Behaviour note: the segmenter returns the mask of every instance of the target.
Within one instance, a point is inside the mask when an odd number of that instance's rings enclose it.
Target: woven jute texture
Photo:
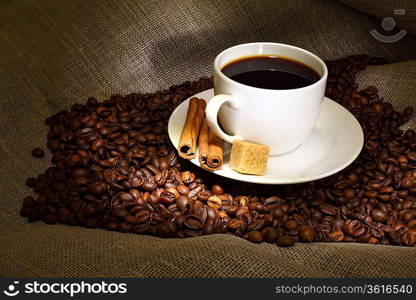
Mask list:
[[[369,32],[380,26],[380,20],[336,1],[322,0],[249,0],[197,0],[150,1],[145,0],[89,1],[1,0],[0,5],[0,259],[0,276],[77,277],[83,276],[104,277],[313,277],[416,277],[416,248],[372,245],[321,243],[299,244],[287,250],[266,244],[257,245],[229,235],[216,235],[180,240],[111,232],[59,225],[30,224],[18,215],[22,198],[32,192],[24,184],[26,178],[39,174],[49,166],[50,154],[42,159],[31,158],[30,150],[35,147],[45,147],[47,128],[42,121],[52,113],[69,108],[72,103],[85,101],[90,95],[104,100],[112,93],[122,93],[155,91],[211,73],[211,64],[216,54],[229,46],[249,41],[270,41],[288,43],[308,49],[327,60],[351,54],[366,53],[387,58],[392,64],[370,67],[359,75],[360,86],[376,85],[384,98],[400,108],[416,103],[416,65],[415,60],[416,40],[410,33],[396,43],[386,44],[373,39]],[[343,1],[353,5],[360,1]]]

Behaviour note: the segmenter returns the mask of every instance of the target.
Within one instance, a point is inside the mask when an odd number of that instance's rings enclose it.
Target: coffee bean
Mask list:
[[[294,220],[289,220],[287,221],[283,224],[285,229],[288,231],[292,231],[296,229],[298,225],[298,223]]]
[[[131,230],[132,226],[130,223],[125,222],[121,222],[120,224],[119,222],[117,229],[122,232],[129,232]]]
[[[203,228],[202,233],[202,234],[206,235],[213,234],[215,231],[215,222],[214,220],[210,220],[206,222]]]
[[[193,182],[194,182],[195,178],[195,174],[192,173],[188,171],[186,171],[182,173],[181,176],[182,179],[185,184],[189,184]]]
[[[33,197],[32,196],[28,196],[23,199],[23,206],[29,208],[29,207],[31,208],[35,206],[35,201]]]
[[[205,202],[209,199],[208,198],[212,196],[214,194],[209,190],[205,190],[203,189],[197,193],[197,199],[201,201]]]
[[[129,193],[121,193],[119,196],[120,201],[124,201],[126,202],[133,201],[134,199],[133,195]]]
[[[334,227],[338,227],[342,228],[344,224],[344,220],[339,218],[340,219],[334,219],[332,222],[332,226]]]
[[[347,220],[344,225],[344,229],[345,233],[353,237],[357,237],[364,233],[365,231],[365,229],[361,222],[357,220]]]
[[[278,233],[275,228],[271,227],[267,227],[262,230],[264,241],[270,243],[275,243],[278,237]]]
[[[278,219],[279,218],[283,217],[285,214],[285,212],[279,207],[277,207],[273,209],[272,212],[273,217]]]
[[[116,231],[118,228],[118,226],[116,222],[111,222],[106,225],[106,229],[112,231]]]
[[[387,214],[385,211],[376,208],[371,211],[371,216],[375,221],[380,222],[385,222],[387,219]]]
[[[413,208],[414,205],[414,201],[410,200],[406,200],[402,202],[402,209],[407,210]]]
[[[236,205],[237,204],[241,206],[247,206],[249,203],[249,198],[246,196],[241,196],[241,195],[235,198]]]
[[[299,230],[300,240],[304,242],[313,242],[315,237],[315,232],[313,228],[309,226],[305,225],[302,225]]]
[[[263,205],[259,202],[250,202],[248,205],[249,209],[255,211],[261,212],[263,209]]]
[[[294,245],[295,244],[295,240],[292,236],[286,235],[282,236],[277,239],[277,245],[281,247],[289,247]]]
[[[161,237],[174,237],[176,234],[176,227],[174,223],[169,222],[165,222],[157,225],[157,235]]]
[[[179,210],[184,211],[190,210],[190,209],[192,205],[192,199],[187,196],[183,195],[177,199],[176,202],[177,206]]]
[[[153,182],[145,182],[141,185],[144,191],[150,192],[156,189],[157,188],[157,184]]]
[[[136,218],[136,222],[139,223],[144,223],[150,218],[150,214],[148,210],[142,209],[138,211],[134,216]]]
[[[45,155],[45,151],[39,148],[34,148],[32,151],[32,156],[39,158],[43,157]]]
[[[403,233],[402,238],[403,243],[408,246],[412,246],[416,245],[416,229],[408,229]]]
[[[185,217],[184,220],[183,224],[188,228],[192,230],[197,230],[202,229],[203,225],[202,219],[195,215],[189,215]]]
[[[337,242],[342,242],[344,239],[344,234],[340,228],[336,228],[336,229],[328,234],[330,241]]]
[[[189,189],[186,185],[178,185],[176,188],[176,189],[181,195],[185,195],[189,194],[190,190]]]
[[[213,208],[217,209],[221,208],[222,204],[222,203],[221,199],[217,196],[212,196],[208,198],[207,203],[208,206]]]
[[[128,213],[125,209],[121,208],[116,208],[112,211],[112,215],[115,217],[116,217],[120,219],[124,219],[128,214]]]
[[[52,214],[48,214],[50,215],[46,215],[43,219],[43,221],[47,224],[55,224],[57,222],[57,218],[56,215]]]
[[[252,222],[248,222],[249,224],[247,228],[248,228],[248,230],[256,231],[261,230],[261,229],[265,224],[265,220],[263,219],[258,219]]]
[[[336,216],[337,211],[335,207],[329,204],[322,204],[320,207],[320,209],[323,213],[334,216],[335,214]]]
[[[91,228],[96,228],[100,227],[100,219],[97,217],[93,216],[91,217],[86,219],[85,224],[86,227]]]
[[[250,231],[247,236],[247,239],[254,243],[262,243],[263,241],[263,236],[261,232],[257,231]]]
[[[190,237],[194,237],[199,236],[203,233],[202,232],[201,230],[195,230],[187,228],[183,230],[185,234],[185,236]]]
[[[178,199],[181,195],[177,189],[178,188],[169,187],[171,188],[167,188],[166,191],[170,193],[174,196],[175,199]]]
[[[408,159],[412,161],[416,161],[416,151],[411,151],[406,154],[406,155]]]
[[[102,185],[97,183],[95,184],[93,184],[89,185],[88,189],[90,190],[88,191],[94,195],[99,196],[103,194],[104,193],[104,189]]]
[[[217,195],[222,195],[224,192],[223,188],[221,186],[217,185],[213,185],[211,189],[214,194]]]

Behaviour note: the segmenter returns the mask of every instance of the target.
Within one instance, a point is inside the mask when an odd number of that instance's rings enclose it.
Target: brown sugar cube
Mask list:
[[[230,168],[237,172],[246,174],[259,175],[264,175],[267,167],[267,163],[270,149],[269,146],[261,144],[243,141],[238,141],[233,143],[231,151],[230,160]]]

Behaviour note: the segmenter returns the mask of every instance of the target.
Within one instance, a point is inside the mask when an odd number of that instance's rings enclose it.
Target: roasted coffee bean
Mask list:
[[[199,217],[195,215],[189,215],[185,217],[183,223],[186,227],[192,230],[198,230],[202,229],[203,225],[203,222],[200,217]]]
[[[236,204],[240,205],[241,206],[247,206],[249,203],[249,198],[246,196],[237,196],[235,200]]]
[[[126,210],[122,208],[115,208],[112,212],[112,214],[113,216],[118,218],[120,219],[124,219],[128,214],[127,210]]]
[[[144,233],[149,231],[150,227],[150,222],[147,222],[143,223],[137,224],[133,226],[132,225],[131,231],[134,233]]]
[[[270,243],[275,243],[278,237],[278,233],[275,228],[271,227],[267,227],[262,230],[263,236],[264,241]]]
[[[353,237],[357,237],[361,235],[365,232],[365,228],[364,227],[359,220],[347,220],[344,225],[344,229],[345,233]]]
[[[129,232],[131,230],[132,226],[130,223],[125,222],[121,222],[120,224],[119,222],[117,229],[122,232]]]
[[[32,156],[39,158],[43,157],[45,155],[45,151],[42,149],[38,148],[34,148],[32,151]]]
[[[215,231],[215,221],[213,220],[208,220],[205,224],[202,231],[202,234],[206,235],[213,234]]]
[[[262,243],[263,241],[263,236],[261,232],[257,231],[250,231],[247,236],[247,239],[254,243]]]
[[[119,197],[120,201],[124,201],[126,202],[133,201],[134,199],[133,195],[129,193],[120,193]]]
[[[176,227],[174,223],[170,222],[163,222],[165,223],[161,223],[156,226],[157,228],[157,235],[161,237],[174,237],[176,234]]]
[[[214,194],[209,190],[201,190],[201,191],[197,193],[197,196],[198,200],[205,202]]]
[[[401,218],[402,220],[405,224],[409,222],[413,219],[415,215],[414,212],[409,210],[410,211],[406,211],[403,213]]]
[[[35,206],[35,201],[33,197],[32,196],[28,196],[23,199],[23,205],[24,207],[31,208]]]
[[[277,245],[281,247],[289,247],[294,245],[295,244],[295,240],[292,236],[288,235],[286,235],[279,237],[277,240]]]
[[[126,215],[124,218],[125,221],[131,224],[136,224],[137,222],[137,218],[134,216],[130,215]]]
[[[304,242],[313,242],[315,237],[315,233],[314,229],[310,226],[304,225],[302,225],[299,230],[300,240]]]
[[[217,209],[221,208],[222,204],[222,200],[217,196],[212,196],[208,198],[207,203],[208,206],[213,208]]]
[[[198,193],[202,191],[203,189],[203,187],[202,186],[198,186],[196,187],[189,192],[188,195],[189,197],[193,198],[197,197]]]
[[[412,246],[416,245],[416,229],[408,229],[403,233],[402,238],[403,243],[408,246]]]
[[[97,184],[93,184],[89,185],[88,189],[90,193],[92,193],[94,195],[99,196],[103,194],[105,190],[104,189],[103,185],[101,184],[95,183]]]
[[[292,231],[296,229],[298,225],[298,223],[294,220],[289,220],[287,221],[283,224],[284,228],[288,231]]]
[[[264,200],[263,204],[269,208],[275,207],[277,205],[284,204],[285,202],[286,201],[276,196],[272,196]]]
[[[115,222],[109,222],[108,224],[107,222],[106,229],[112,231],[116,231],[118,228],[118,224]]]
[[[285,214],[284,210],[282,208],[278,207],[277,207],[273,209],[272,212],[273,217],[278,219],[279,218],[283,217]]]
[[[387,219],[387,213],[381,209],[374,208],[371,212],[371,216],[373,219],[374,220],[378,222],[385,222]]]
[[[329,204],[324,204],[320,205],[320,210],[325,214],[331,215],[332,216],[336,215],[337,211],[335,207]]]
[[[244,222],[242,220],[238,219],[231,219],[229,223],[229,227],[234,230],[239,228],[243,226],[244,226]]]
[[[100,219],[97,217],[93,216],[88,218],[87,218],[85,222],[85,226],[89,228],[96,228],[100,227]]]
[[[336,228],[336,229],[328,234],[330,241],[336,242],[340,242],[344,241],[344,235],[343,231],[339,228]]]
[[[402,209],[407,210],[413,208],[415,202],[411,200],[406,200],[402,202]]]
[[[140,186],[142,187],[144,191],[149,192],[153,191],[157,188],[157,184],[153,182],[145,182]]]
[[[182,211],[189,211],[192,205],[192,199],[187,196],[183,195],[177,199],[176,202],[178,209]]]
[[[182,195],[178,192],[177,188],[171,187],[169,188],[167,188],[166,191],[167,192],[173,195],[175,199],[177,199]]]
[[[221,186],[217,185],[213,185],[211,189],[214,194],[217,195],[222,195],[224,192],[223,188]]]
[[[260,212],[263,211],[263,205],[259,202],[250,202],[248,205],[249,209],[251,210]]]
[[[267,226],[272,226],[273,224],[274,219],[273,218],[271,214],[264,214],[260,217],[264,220],[264,224]]]
[[[185,234],[185,236],[190,237],[194,237],[199,236],[203,233],[202,232],[201,230],[195,230],[187,228],[183,230]]]
[[[241,219],[243,215],[249,212],[249,210],[247,206],[242,206],[240,207],[239,207],[235,213],[235,217],[239,218],[240,219]]]
[[[265,220],[263,219],[258,219],[252,222],[248,222],[249,224],[247,228],[250,230],[256,231],[261,230],[261,229],[265,224]]]
[[[192,173],[188,171],[186,171],[182,173],[181,176],[182,179],[185,184],[189,184],[193,182],[194,182],[195,178],[195,174]]]
[[[178,185],[176,188],[176,189],[181,195],[185,195],[189,194],[190,190],[189,189],[186,185]]]

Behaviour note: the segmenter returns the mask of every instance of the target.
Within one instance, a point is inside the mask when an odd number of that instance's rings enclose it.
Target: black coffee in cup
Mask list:
[[[314,69],[302,63],[292,59],[284,57],[268,56],[248,56],[232,61],[225,65],[221,70],[226,76],[242,84],[259,88],[280,90],[300,88],[310,85],[318,81],[320,77]]]

